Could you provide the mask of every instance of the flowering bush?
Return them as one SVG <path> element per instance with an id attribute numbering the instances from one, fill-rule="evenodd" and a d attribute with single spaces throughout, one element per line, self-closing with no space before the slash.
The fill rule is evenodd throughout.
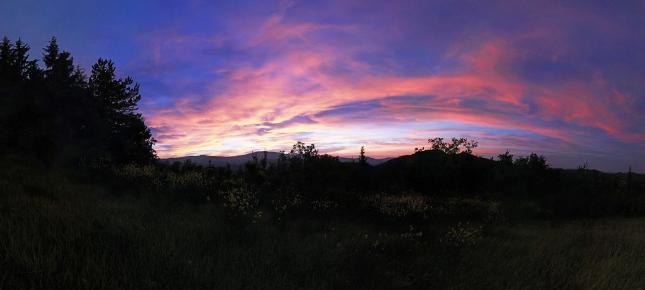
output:
<path id="1" fill-rule="evenodd" d="M 158 172 L 157 168 L 153 165 L 144 165 L 128 164 L 113 169 L 113 172 L 116 177 L 121 179 L 127 183 L 128 183 L 128 186 L 134 185 L 149 188 L 156 190 L 163 187 L 164 183 L 163 179 L 163 175 Z"/>
<path id="2" fill-rule="evenodd" d="M 468 223 L 463 223 L 459 222 L 456 226 L 451 227 L 444 236 L 441 241 L 451 246 L 459 247 L 470 246 L 475 246 L 482 238 L 482 234 L 483 226 L 475 226 Z"/>
<path id="3" fill-rule="evenodd" d="M 253 216 L 258 214 L 257 209 L 259 204 L 257 199 L 255 193 L 251 191 L 245 187 L 239 187 L 230 189 L 222 193 L 223 198 L 225 207 L 230 209 L 234 214 L 242 216 Z"/>
<path id="4" fill-rule="evenodd" d="M 386 216 L 396 218 L 404 218 L 414 216 L 426 218 L 430 207 L 429 198 L 418 195 L 386 195 L 380 194 L 366 197 L 362 200 L 364 206 L 368 208 L 374 209 L 379 213 Z"/>
<path id="5" fill-rule="evenodd" d="M 156 167 L 153 165 L 144 165 L 142 166 L 134 164 L 130 164 L 122 166 L 115 169 L 114 172 L 117 177 L 128 179 L 143 179 L 150 180 L 155 179 L 158 175 L 156 171 Z"/>

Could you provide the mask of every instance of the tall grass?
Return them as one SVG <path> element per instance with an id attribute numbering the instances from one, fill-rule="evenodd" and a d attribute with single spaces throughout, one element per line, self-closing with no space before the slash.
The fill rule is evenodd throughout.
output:
<path id="1" fill-rule="evenodd" d="M 476 289 L 549 289 L 553 288 L 584 289 L 635 289 L 645 285 L 645 232 L 645 219 L 613 219 L 558 222 L 540 221 L 505 223 L 435 221 L 430 219 L 414 224 L 381 223 L 377 220 L 309 215 L 277 219 L 268 214 L 250 219 L 232 219 L 230 213 L 233 203 L 227 207 L 215 202 L 198 204 L 161 201 L 152 196 L 114 195 L 111 189 L 92 183 L 86 184 L 64 174 L 13 169 L 0 171 L 0 289 L 343 289 L 426 289 L 431 288 Z M 391 201 L 413 211 L 424 209 L 422 200 L 410 196 Z M 383 207 L 386 212 L 399 212 L 388 205 Z M 480 201 L 468 201 L 469 205 L 483 206 Z"/>

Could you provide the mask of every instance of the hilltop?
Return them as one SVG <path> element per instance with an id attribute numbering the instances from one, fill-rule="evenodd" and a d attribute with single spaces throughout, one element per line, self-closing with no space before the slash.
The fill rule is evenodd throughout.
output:
<path id="1" fill-rule="evenodd" d="M 183 163 L 189 160 L 191 163 L 202 166 L 226 167 L 228 164 L 232 167 L 239 167 L 253 160 L 254 156 L 259 159 L 263 158 L 265 153 L 268 162 L 275 162 L 282 153 L 269 151 L 259 151 L 246 154 L 230 156 L 212 156 L 206 155 L 188 156 L 168 158 L 164 158 L 159 161 L 170 164 L 177 162 Z M 375 158 L 367 157 L 367 163 L 373 166 L 381 164 L 394 158 Z M 357 158 L 339 157 L 339 161 L 351 163 L 352 162 L 357 162 Z"/>

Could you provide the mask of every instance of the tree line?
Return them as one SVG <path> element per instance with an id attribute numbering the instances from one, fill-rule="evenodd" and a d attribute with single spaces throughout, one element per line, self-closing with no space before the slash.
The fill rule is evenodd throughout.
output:
<path id="1" fill-rule="evenodd" d="M 495 158 L 484 158 L 473 154 L 473 149 L 479 145 L 476 141 L 463 138 L 444 139 L 431 137 L 428 148 L 417 148 L 413 154 L 398 157 L 377 165 L 368 165 L 365 148 L 361 148 L 359 158 L 354 162 L 343 162 L 337 157 L 319 153 L 314 144 L 296 143 L 290 151 L 284 152 L 276 161 L 270 162 L 260 153 L 244 166 L 236 169 L 229 167 L 200 166 L 191 162 L 167 164 L 161 163 L 153 168 L 146 168 L 122 184 L 121 190 L 147 192 L 156 187 L 159 191 L 174 196 L 183 192 L 182 196 L 196 202 L 210 200 L 224 192 L 245 192 L 256 198 L 258 206 L 270 207 L 290 201 L 297 201 L 302 204 L 309 204 L 311 208 L 300 208 L 304 212 L 309 212 L 321 204 L 333 204 L 345 214 L 361 214 L 361 205 L 375 196 L 421 196 L 431 199 L 434 205 L 476 207 L 499 203 L 509 215 L 532 217 L 562 217 L 583 216 L 590 217 L 624 215 L 632 216 L 645 214 L 645 176 L 630 172 L 622 173 L 605 173 L 583 167 L 576 169 L 552 168 L 545 157 L 534 153 L 517 157 L 508 152 L 499 155 Z M 127 175 L 137 171 L 128 170 Z M 464 208 L 464 213 L 472 210 Z"/>
<path id="2" fill-rule="evenodd" d="M 156 158 L 153 146 L 155 142 L 137 106 L 141 98 L 139 87 L 130 77 L 117 78 L 114 62 L 104 59 L 99 59 L 92 66 L 89 76 L 76 64 L 70 53 L 59 48 L 56 38 L 52 38 L 44 49 L 40 60 L 30 58 L 30 47 L 19 39 L 15 43 L 4 37 L 0 44 L 0 132 L 3 136 L 0 140 L 0 149 L 7 154 L 17 154 L 34 155 L 41 161 L 48 164 L 59 162 L 92 166 L 102 166 L 107 164 L 138 163 L 146 163 Z"/>

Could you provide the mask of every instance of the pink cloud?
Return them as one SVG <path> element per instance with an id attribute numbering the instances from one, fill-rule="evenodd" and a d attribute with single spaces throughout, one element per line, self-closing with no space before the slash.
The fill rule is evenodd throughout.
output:
<path id="1" fill-rule="evenodd" d="M 599 130 L 622 141 L 645 141 L 644 134 L 629 133 L 620 113 L 630 104 L 630 96 L 612 87 L 611 83 L 601 78 L 590 84 L 587 80 L 570 81 L 560 86 L 547 87 L 535 84 L 516 75 L 513 65 L 530 56 L 530 51 L 516 46 L 513 39 L 490 39 L 473 46 L 456 46 L 444 57 L 458 62 L 461 68 L 450 73 L 406 76 L 395 73 L 372 73 L 370 64 L 354 57 L 361 46 L 340 46 L 327 44 L 318 35 L 324 31 L 360 34 L 356 27 L 285 22 L 283 11 L 267 19 L 247 46 L 263 48 L 276 54 L 262 62 L 226 68 L 228 79 L 212 83 L 214 92 L 206 102 L 195 108 L 187 97 L 176 102 L 174 108 L 152 113 L 148 120 L 151 126 L 169 128 L 157 137 L 161 144 L 173 144 L 167 150 L 160 147 L 158 151 L 161 157 L 194 154 L 234 154 L 263 149 L 284 149 L 296 140 L 326 144 L 349 144 L 335 149 L 330 153 L 351 155 L 359 147 L 357 143 L 370 144 L 370 150 L 376 156 L 396 155 L 409 152 L 427 138 L 401 131 L 385 136 L 377 128 L 397 127 L 406 122 L 421 125 L 433 122 L 452 121 L 463 125 L 463 132 L 474 126 L 496 129 L 513 129 L 556 140 L 567 146 L 582 143 L 591 135 L 580 128 Z M 369 124 L 342 116 L 313 116 L 328 109 L 358 101 L 380 101 Z M 433 96 L 425 102 L 413 104 L 382 99 L 391 96 Z M 516 144 L 530 144 L 526 137 L 502 136 Z M 311 122 L 288 122 L 300 116 L 308 116 Z M 383 142 L 384 138 L 400 139 L 394 143 Z M 340 62 L 344 70 L 332 70 Z M 546 34 L 538 33 L 533 37 L 544 38 Z M 268 123 L 285 125 L 268 127 Z M 493 153 L 490 148 L 480 152 Z M 558 58 L 561 53 L 554 53 L 553 57 Z M 554 127 L 554 121 L 563 127 Z M 370 133 L 361 136 L 361 130 Z"/>

